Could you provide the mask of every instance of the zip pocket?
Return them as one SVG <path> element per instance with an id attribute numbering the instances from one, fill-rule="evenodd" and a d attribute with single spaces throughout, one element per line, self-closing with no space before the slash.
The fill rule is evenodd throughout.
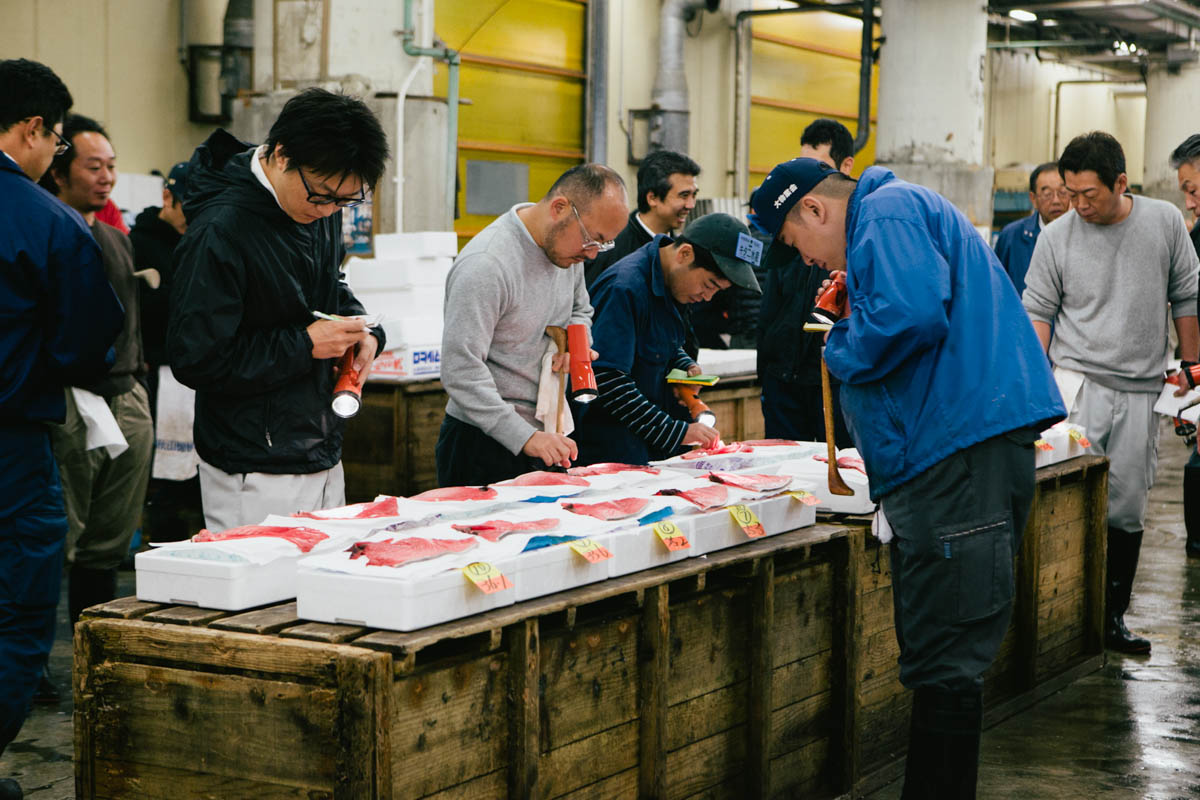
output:
<path id="1" fill-rule="evenodd" d="M 992 616 L 1011 604 L 1014 591 L 1014 583 L 1011 515 L 1005 513 L 1004 518 L 938 535 L 939 556 L 947 563 L 946 583 L 947 599 L 942 612 L 954 622 L 968 622 Z"/>

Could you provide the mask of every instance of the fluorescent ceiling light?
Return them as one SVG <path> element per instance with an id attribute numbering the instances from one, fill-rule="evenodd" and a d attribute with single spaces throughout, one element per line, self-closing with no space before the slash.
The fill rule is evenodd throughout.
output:
<path id="1" fill-rule="evenodd" d="M 1014 9 L 1009 11 L 1009 16 L 1014 19 L 1023 22 L 1035 22 L 1037 18 L 1036 14 L 1026 10 L 1018 9 Z"/>

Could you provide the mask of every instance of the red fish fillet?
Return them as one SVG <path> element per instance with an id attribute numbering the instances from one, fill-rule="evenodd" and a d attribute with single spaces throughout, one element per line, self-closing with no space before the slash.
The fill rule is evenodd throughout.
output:
<path id="1" fill-rule="evenodd" d="M 728 485 L 754 492 L 767 492 L 781 489 L 787 486 L 792 480 L 791 476 L 731 473 L 714 471 L 709 473 L 707 477 L 714 482 Z"/>
<path id="2" fill-rule="evenodd" d="M 537 520 L 512 522 L 501 520 L 491 520 L 479 523 L 453 524 L 452 529 L 462 532 L 474 534 L 494 543 L 507 534 L 518 532 L 539 532 L 553 530 L 559 525 L 559 520 L 552 518 L 546 518 Z"/>
<path id="3" fill-rule="evenodd" d="M 582 477 L 613 474 L 628 471 L 639 471 L 657 475 L 661 471 L 654 467 L 606 462 L 585 466 L 568 468 L 568 474 L 573 476 Z"/>
<path id="4" fill-rule="evenodd" d="M 496 485 L 507 486 L 546 486 L 561 485 L 590 486 L 589 482 L 581 477 L 573 476 L 569 474 L 543 471 L 536 471 L 521 475 L 516 478 L 502 482 Z"/>
<path id="5" fill-rule="evenodd" d="M 719 485 L 713 485 L 689 490 L 667 489 L 660 490 L 657 494 L 667 496 L 678 496 L 690 502 L 704 510 L 725 505 L 728 497 L 728 492 L 725 486 Z"/>
<path id="6" fill-rule="evenodd" d="M 351 560 L 366 556 L 368 566 L 397 566 L 431 558 L 447 553 L 461 552 L 474 546 L 476 542 L 471 539 L 451 540 L 414 538 L 358 542 L 346 551 L 350 553 Z"/>
<path id="7" fill-rule="evenodd" d="M 686 460 L 691 460 L 714 455 L 749 452 L 753 452 L 754 448 L 746 443 L 742 443 L 736 442 L 728 444 L 719 443 L 707 449 L 695 449 L 684 454 L 680 457 Z"/>
<path id="8" fill-rule="evenodd" d="M 745 445 L 756 446 L 797 446 L 801 443 L 793 440 L 781 439 L 761 439 L 759 440 L 748 440 L 741 443 Z"/>
<path id="9" fill-rule="evenodd" d="M 195 542 L 214 542 L 253 538 L 276 538 L 288 541 L 297 546 L 304 553 L 310 552 L 315 545 L 329 538 L 327 534 L 308 528 L 296 527 L 250 525 L 229 529 L 219 533 L 213 533 L 204 528 L 191 539 Z"/>
<path id="10" fill-rule="evenodd" d="M 633 516 L 642 510 L 650 501 L 646 498 L 627 498 L 623 499 L 590 504 L 576 503 L 561 503 L 563 508 L 577 514 L 590 516 L 602 520 L 612 520 L 621 519 Z"/>
<path id="11" fill-rule="evenodd" d="M 409 499 L 426 502 L 461 501 L 493 499 L 499 495 L 494 489 L 487 487 L 446 487 L 425 491 Z"/>
<path id="12" fill-rule="evenodd" d="M 327 514 L 319 514 L 311 512 L 298 512 L 291 515 L 292 517 L 325 520 L 356 519 L 363 519 L 399 516 L 398 499 L 390 496 L 371 502 L 362 504 L 361 508 L 354 515 L 346 517 L 331 516 Z"/>

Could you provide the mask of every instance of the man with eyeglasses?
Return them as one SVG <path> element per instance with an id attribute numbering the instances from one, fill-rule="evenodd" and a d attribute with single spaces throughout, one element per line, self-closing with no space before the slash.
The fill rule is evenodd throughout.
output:
<path id="1" fill-rule="evenodd" d="M 1025 278 L 1037 239 L 1042 229 L 1065 213 L 1069 206 L 1069 195 L 1058 171 L 1058 162 L 1047 162 L 1036 167 L 1029 177 L 1029 196 L 1035 212 L 1028 217 L 1008 224 L 999 233 L 995 246 L 996 254 L 1019 294 L 1025 289 Z"/>
<path id="2" fill-rule="evenodd" d="M 339 272 L 344 255 L 340 209 L 361 203 L 380 178 L 388 155 L 386 137 L 376 117 L 359 99 L 310 88 L 287 101 L 263 145 L 253 148 L 220 129 L 195 151 L 188 168 L 188 190 L 183 204 L 188 229 L 177 247 L 167 335 L 167 356 L 176 378 L 196 390 L 194 437 L 199 458 L 202 501 L 207 528 L 215 531 L 262 521 L 265 516 L 343 505 L 345 492 L 341 455 L 344 421 L 333 413 L 331 403 L 337 360 L 352 350 L 360 388 L 385 340 L 381 328 L 367 328 L 360 319 L 314 319 L 314 312 L 345 318 L 365 313 Z"/>
<path id="3" fill-rule="evenodd" d="M 66 145 L 58 131 L 73 99 L 64 83 L 45 65 L 24 59 L 0 60 L 0 753 L 14 740 L 23 722 L 52 646 L 68 525 L 57 467 L 53 457 L 48 424 L 62 422 L 66 414 L 64 386 L 102 378 L 113 361 L 111 346 L 121 329 L 124 313 L 106 277 L 99 247 L 79 214 L 53 198 L 36 183 Z M 16 780 L 0 778 L 0 800 L 23 797 Z"/>
<path id="4" fill-rule="evenodd" d="M 628 208 L 624 182 L 615 171 L 598 163 L 573 167 L 558 178 L 540 202 L 518 204 L 487 226 L 461 250 L 446 280 L 441 380 L 449 398 L 436 449 L 438 480 L 441 486 L 483 485 L 549 466 L 568 467 L 578 457 L 575 442 L 555 430 L 554 414 L 544 427 L 535 417 L 542 361 L 550 343 L 546 327 L 591 323 L 592 311 L 584 281 L 583 261 L 613 248 L 612 241 L 625 225 Z M 567 369 L 564 356 L 553 359 L 555 372 Z"/>
<path id="5" fill-rule="evenodd" d="M 685 332 L 684 309 L 690 304 L 709 301 L 719 292 L 735 285 L 754 293 L 762 291 L 753 272 L 762 257 L 763 246 L 740 221 L 727 214 L 711 213 L 692 221 L 675 240 L 661 234 L 608 269 L 593 283 L 592 298 L 595 305 L 594 335 L 603 345 L 603 354 L 593 365 L 600 394 L 583 416 L 575 433 L 582 465 L 604 462 L 643 464 L 677 455 L 690 445 L 711 446 L 719 440 L 718 430 L 691 418 L 674 396 L 673 387 L 665 381 L 672 368 L 697 376 L 701 367 L 683 351 Z"/>
<path id="6" fill-rule="evenodd" d="M 1118 141 L 1107 133 L 1093 132 L 1073 138 L 1057 161 L 1074 210 L 1043 230 L 1032 255 L 1022 302 L 1049 357 L 1071 421 L 1084 427 L 1091 444 L 1088 452 L 1109 457 L 1107 563 L 1105 644 L 1108 648 L 1131 654 L 1149 654 L 1152 642 L 1127 630 L 1125 620 L 1142 542 L 1148 494 L 1156 473 L 1159 419 L 1152 409 L 1164 385 L 1163 377 L 1170 353 L 1166 319 L 1173 318 L 1184 366 L 1196 364 L 1200 355 L 1200 330 L 1197 325 L 1198 260 L 1179 210 L 1168 202 L 1127 193 L 1124 153 Z"/>

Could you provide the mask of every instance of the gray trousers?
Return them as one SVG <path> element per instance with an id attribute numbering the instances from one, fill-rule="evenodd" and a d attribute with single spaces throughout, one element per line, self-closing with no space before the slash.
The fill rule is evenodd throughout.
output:
<path id="1" fill-rule="evenodd" d="M 952 692 L 977 691 L 982 684 L 982 674 L 993 660 L 1008 627 L 1014 594 L 1014 561 L 1028 516 L 1035 487 L 1034 432 L 1016 432 L 993 438 L 954 453 L 881 499 L 881 505 L 895 536 L 889 546 L 896 632 L 900 650 L 900 680 L 908 689 L 928 688 Z"/>
<path id="2" fill-rule="evenodd" d="M 206 527 L 215 533 L 231 528 L 261 523 L 269 514 L 286 515 L 299 511 L 312 511 L 345 505 L 344 471 L 340 462 L 330 469 L 310 474 L 227 473 L 201 460 L 199 466 L 201 494 Z"/>

